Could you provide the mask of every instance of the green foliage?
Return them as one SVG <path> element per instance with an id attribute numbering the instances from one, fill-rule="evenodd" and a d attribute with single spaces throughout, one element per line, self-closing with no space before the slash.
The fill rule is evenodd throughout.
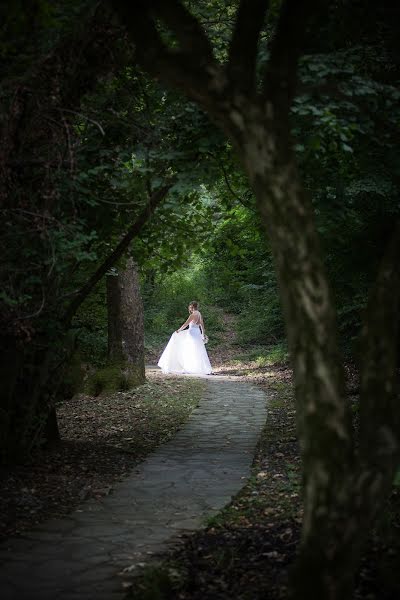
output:
<path id="1" fill-rule="evenodd" d="M 26 342 L 19 379 L 29 379 L 28 373 L 41 373 L 36 360 L 37 347 L 49 347 L 49 367 L 56 389 L 57 365 L 62 364 L 66 327 L 62 317 L 71 299 L 113 249 L 147 203 L 150 193 L 167 183 L 173 185 L 169 194 L 129 249 L 141 267 L 146 310 L 146 345 L 152 345 L 164 339 L 185 320 L 187 303 L 194 298 L 200 301 L 212 345 L 217 342 L 222 310 L 238 314 L 238 341 L 250 345 L 279 344 L 285 337 L 272 256 L 260 226 L 253 195 L 229 144 L 200 109 L 176 92 L 163 88 L 133 66 L 131 49 L 124 40 L 108 40 L 113 60 L 104 74 L 94 58 L 85 75 L 96 74 L 93 85 L 85 89 L 82 71 L 70 90 L 68 78 L 82 53 L 64 53 L 87 27 L 94 5 L 82 0 L 65 3 L 40 1 L 27 8 L 19 1 L 1 12 L 0 52 L 5 66 L 5 84 L 0 91 L 1 127 L 15 137 L 5 144 L 5 189 L 8 195 L 0 223 L 4 249 L 0 257 L 2 329 L 15 340 Z M 385 8 L 371 2 L 365 9 L 342 2 L 326 17 L 300 63 L 298 94 L 292 106 L 291 123 L 299 166 L 314 207 L 331 284 L 334 291 L 342 340 L 353 351 L 362 313 L 394 220 L 399 217 L 399 70 L 393 51 L 397 43 Z M 107 350 L 104 287 L 101 283 L 75 316 L 73 327 L 83 364 L 105 367 Z M 225 61 L 237 5 L 210 0 L 187 4 L 201 21 L 214 46 L 216 57 Z M 268 51 L 265 42 L 271 37 L 281 3 L 274 1 L 260 43 L 257 72 L 262 75 Z M 35 382 L 24 383 L 39 398 L 52 396 L 48 389 L 37 391 Z M 102 375 L 97 376 L 96 391 L 109 385 Z M 172 46 L 177 43 L 168 32 L 163 32 Z M 108 15 L 104 23 L 107 31 L 113 26 Z M 113 378 L 116 389 L 126 384 Z M 358 33 L 355 44 L 348 32 Z M 8 387 L 17 390 L 15 380 Z"/>
<path id="2" fill-rule="evenodd" d="M 280 304 L 275 285 L 272 289 L 259 290 L 256 298 L 254 293 L 248 303 L 241 313 L 238 322 L 238 343 L 245 345 L 276 342 L 284 338 L 284 330 Z"/>
<path id="3" fill-rule="evenodd" d="M 299 142 L 295 147 L 303 175 L 314 204 L 328 271 L 336 299 L 342 343 L 348 351 L 354 351 L 362 314 L 386 241 L 390 236 L 393 223 L 400 214 L 400 206 L 398 201 L 400 165 L 396 149 L 398 136 L 399 108 L 399 92 L 397 78 L 389 75 L 391 59 L 383 45 L 360 45 L 303 57 L 300 68 L 301 88 L 308 90 L 296 97 L 292 111 L 293 132 Z"/>
<path id="4" fill-rule="evenodd" d="M 200 308 L 203 312 L 207 328 L 210 324 L 209 313 L 207 303 L 207 294 L 201 260 L 196 262 L 196 256 L 190 258 L 191 265 L 156 279 L 154 282 L 144 281 L 143 290 L 145 309 L 145 344 L 147 348 L 160 345 L 186 320 L 188 313 L 187 306 L 193 300 L 197 300 L 200 304 Z"/>
<path id="5" fill-rule="evenodd" d="M 284 342 L 281 342 L 269 347 L 263 346 L 255 346 L 247 352 L 238 354 L 236 360 L 239 362 L 254 362 L 257 367 L 264 367 L 287 363 L 289 356 L 287 347 Z"/>

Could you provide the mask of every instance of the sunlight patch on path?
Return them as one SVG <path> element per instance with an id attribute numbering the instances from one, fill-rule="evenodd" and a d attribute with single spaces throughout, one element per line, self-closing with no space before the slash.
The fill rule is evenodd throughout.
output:
<path id="1" fill-rule="evenodd" d="M 186 424 L 171 440 L 158 448 L 123 481 L 115 486 L 113 494 L 98 501 L 88 501 L 66 518 L 50 520 L 18 538 L 14 538 L 0 545 L 0 575 L 2 600 L 123 600 L 124 594 L 123 587 L 135 565 L 145 562 L 150 555 L 166 548 L 172 543 L 176 543 L 178 535 L 202 527 L 206 519 L 222 509 L 245 483 L 249 474 L 256 444 L 266 418 L 266 397 L 264 392 L 249 384 L 236 381 L 229 377 L 206 376 L 206 394 Z"/>

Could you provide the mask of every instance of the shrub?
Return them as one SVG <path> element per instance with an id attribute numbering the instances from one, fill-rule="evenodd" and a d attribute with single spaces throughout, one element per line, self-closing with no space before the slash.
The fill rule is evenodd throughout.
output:
<path id="1" fill-rule="evenodd" d="M 94 396 L 98 396 L 103 393 L 113 393 L 119 391 L 127 391 L 132 388 L 136 387 L 142 382 L 139 375 L 131 365 L 123 364 L 112 364 L 99 369 L 89 376 L 85 385 L 85 392 L 89 395 Z"/>
<path id="2" fill-rule="evenodd" d="M 271 294 L 266 294 L 261 300 L 261 293 L 258 299 L 253 299 L 242 312 L 239 317 L 237 328 L 237 334 L 238 343 L 243 344 L 259 344 L 274 343 L 284 339 L 284 326 L 278 296 Z"/>

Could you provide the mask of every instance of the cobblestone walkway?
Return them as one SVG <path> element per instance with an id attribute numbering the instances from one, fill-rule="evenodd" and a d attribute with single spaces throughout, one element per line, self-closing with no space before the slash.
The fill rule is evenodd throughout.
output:
<path id="1" fill-rule="evenodd" d="M 205 396 L 187 423 L 171 441 L 161 446 L 133 471 L 127 479 L 116 485 L 113 493 L 100 501 L 88 501 L 66 518 L 47 521 L 23 536 L 12 539 L 0 545 L 0 596 L 2 600 L 124 600 L 124 573 L 129 574 L 131 566 L 145 561 L 153 553 L 164 549 L 182 533 L 201 527 L 207 518 L 219 511 L 244 484 L 249 474 L 255 447 L 266 416 L 266 398 L 264 393 L 251 385 L 214 376 L 207 379 Z"/>

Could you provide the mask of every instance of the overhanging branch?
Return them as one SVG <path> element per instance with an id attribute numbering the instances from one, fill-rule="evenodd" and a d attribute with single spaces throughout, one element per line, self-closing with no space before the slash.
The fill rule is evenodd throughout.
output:
<path id="1" fill-rule="evenodd" d="M 76 313 L 80 306 L 92 290 L 100 280 L 117 261 L 127 249 L 130 243 L 140 232 L 149 219 L 155 208 L 160 204 L 167 194 L 171 186 L 169 185 L 158 189 L 151 197 L 149 202 L 129 229 L 117 246 L 76 294 L 67 309 L 64 316 L 64 320 L 68 325 L 72 318 Z"/>
<path id="2" fill-rule="evenodd" d="M 154 13 L 162 20 L 173 33 L 178 41 L 182 51 L 187 55 L 195 56 L 196 60 L 203 64 L 213 62 L 213 50 L 209 40 L 205 32 L 198 21 L 186 8 L 182 3 L 176 0 L 155 0 L 153 4 Z"/>
<path id="3" fill-rule="evenodd" d="M 267 65 L 264 82 L 264 96 L 272 101 L 281 114 L 287 114 L 294 95 L 297 76 L 297 66 L 299 57 L 302 51 L 306 35 L 307 26 L 311 16 L 316 12 L 319 3 L 315 0 L 285 0 L 281 9 L 275 35 L 272 41 L 270 51 L 270 58 Z"/>
<path id="4" fill-rule="evenodd" d="M 199 23 L 186 10 L 178 1 L 169 1 L 164 3 L 160 1 L 148 2 L 141 0 L 134 1 L 114 0 L 112 4 L 131 36 L 136 46 L 136 56 L 139 63 L 151 74 L 169 84 L 184 90 L 193 99 L 203 104 L 205 98 L 209 97 L 209 91 L 213 77 L 212 69 L 205 69 L 206 63 L 216 69 L 218 65 L 213 61 L 211 46 Z M 181 49 L 169 48 L 163 41 L 158 30 L 154 18 L 161 18 L 172 30 L 180 43 Z M 195 35 L 190 46 L 190 34 Z M 171 14 L 168 13 L 168 6 L 171 10 Z"/>

